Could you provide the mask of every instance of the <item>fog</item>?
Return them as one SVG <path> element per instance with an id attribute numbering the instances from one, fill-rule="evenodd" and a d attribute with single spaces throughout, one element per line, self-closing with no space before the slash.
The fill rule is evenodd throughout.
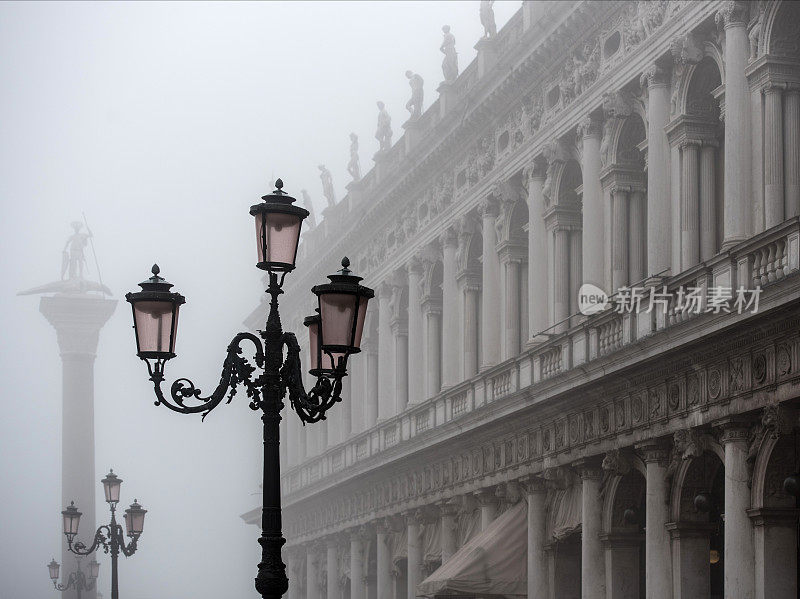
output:
<path id="1" fill-rule="evenodd" d="M 108 521 L 99 480 L 111 466 L 123 478 L 121 506 L 138 499 L 149 511 L 137 554 L 120 562 L 120 592 L 124 599 L 258 597 L 252 585 L 260 555 L 256 528 L 246 526 L 238 516 L 260 504 L 261 454 L 260 421 L 242 396 L 214 411 L 205 422 L 155 406 L 144 363 L 136 358 L 130 311 L 123 295 L 147 277 L 153 261 L 187 299 L 181 317 L 177 359 L 170 362 L 167 377 L 189 376 L 206 392 L 217 383 L 226 345 L 258 302 L 261 286 L 248 210 L 280 175 L 290 193 L 308 189 L 319 215 L 325 205 L 317 165 L 329 166 L 338 197 L 344 196 L 350 131 L 359 134 L 362 172 L 371 169 L 378 99 L 387 103 L 396 140 L 401 136 L 410 90 L 404 73 L 409 68 L 425 79 L 425 108 L 436 99 L 436 87 L 441 80 L 441 25 L 452 25 L 462 70 L 475 56 L 474 44 L 482 34 L 477 2 L 277 2 L 269 3 L 3 3 L 0 8 L 0 184 L 2 251 L 0 255 L 0 378 L 3 390 L 0 432 L 0 598 L 21 599 L 55 596 L 45 566 L 52 557 L 61 558 L 61 367 L 54 330 L 38 311 L 38 296 L 16 296 L 19 291 L 60 279 L 61 253 L 73 220 L 88 221 L 100 272 L 88 247 L 89 279 L 103 278 L 119 305 L 101 332 L 95 368 L 97 523 Z M 519 8 L 519 2 L 495 3 L 498 28 Z M 101 554 L 100 591 L 109 598 L 110 559 Z"/>

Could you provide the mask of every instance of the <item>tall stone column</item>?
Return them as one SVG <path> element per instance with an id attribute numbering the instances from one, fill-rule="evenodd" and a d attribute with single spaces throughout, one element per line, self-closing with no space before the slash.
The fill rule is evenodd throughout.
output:
<path id="1" fill-rule="evenodd" d="M 604 221 L 603 196 L 600 178 L 601 162 L 600 152 L 602 131 L 602 123 L 588 115 L 578 126 L 578 134 L 582 139 L 583 146 L 582 163 L 583 194 L 582 213 L 583 245 L 582 252 L 583 272 L 582 281 L 602 288 L 604 284 Z"/>
<path id="2" fill-rule="evenodd" d="M 409 290 L 408 299 L 408 372 L 413 373 L 408 382 L 408 401 L 412 404 L 423 400 L 425 393 L 423 374 L 423 317 L 421 309 L 421 287 L 422 267 L 418 258 L 412 258 L 407 265 Z"/>
<path id="3" fill-rule="evenodd" d="M 378 522 L 376 530 L 376 549 L 377 571 L 377 599 L 392 599 L 392 590 L 393 588 L 391 574 L 391 557 L 390 538 L 391 532 L 387 522 L 382 520 Z"/>
<path id="4" fill-rule="evenodd" d="M 116 301 L 85 294 L 64 294 L 42 297 L 40 301 L 40 311 L 56 330 L 62 365 L 62 484 L 61 505 L 65 507 L 73 500 L 83 514 L 82 527 L 83 532 L 95 530 L 95 497 L 99 480 L 95 467 L 94 422 L 94 365 L 100 330 L 115 311 Z M 78 569 L 75 555 L 69 552 L 63 535 L 59 535 L 62 540 L 62 572 L 67 574 Z M 62 594 L 67 599 L 73 599 L 78 596 L 73 589 Z M 94 599 L 96 590 L 82 594 L 88 599 Z"/>
<path id="5" fill-rule="evenodd" d="M 725 594 L 727 599 L 752 599 L 755 595 L 755 559 L 753 529 L 747 511 L 750 507 L 750 474 L 747 461 L 750 432 L 750 424 L 732 419 L 722 424 L 723 431 L 720 441 L 724 447 L 725 487 L 725 524 L 724 553 L 725 557 L 724 580 Z"/>
<path id="6" fill-rule="evenodd" d="M 286 566 L 286 572 L 289 584 L 287 595 L 287 599 L 300 599 L 300 581 L 297 580 L 296 575 L 298 568 L 297 562 L 299 558 L 298 549 L 294 548 L 287 549 L 285 554 Z"/>
<path id="7" fill-rule="evenodd" d="M 648 101 L 647 125 L 648 129 L 648 160 L 647 183 L 648 196 L 647 215 L 647 277 L 670 268 L 672 247 L 672 229 L 670 149 L 665 129 L 670 117 L 670 73 L 659 65 L 652 65 L 643 76 L 643 82 L 647 87 Z"/>
<path id="8" fill-rule="evenodd" d="M 580 227 L 576 226 L 570 231 L 569 240 L 570 247 L 569 254 L 569 264 L 568 315 L 572 315 L 578 313 L 578 292 L 581 285 L 582 269 L 582 243 L 583 233 Z"/>
<path id="9" fill-rule="evenodd" d="M 668 493 L 666 476 L 669 454 L 667 443 L 648 442 L 637 446 L 640 455 L 645 462 L 646 473 L 645 536 L 645 551 L 646 559 L 645 568 L 647 599 L 672 599 L 672 578 L 670 537 L 666 527 L 669 516 L 667 499 Z"/>
<path id="10" fill-rule="evenodd" d="M 458 511 L 458 505 L 454 504 L 452 500 L 447 500 L 438 503 L 441 521 L 441 558 L 442 564 L 445 564 L 458 549 L 456 536 L 457 528 L 456 516 Z"/>
<path id="11" fill-rule="evenodd" d="M 775 84 L 767 84 L 764 90 L 764 183 L 765 205 L 765 223 L 768 229 L 784 221 L 784 181 L 783 130 L 782 87 Z"/>
<path id="12" fill-rule="evenodd" d="M 569 293 L 570 282 L 569 275 L 569 262 L 570 232 L 567 227 L 557 226 L 553 232 L 554 238 L 554 262 L 553 283 L 552 287 L 554 291 L 553 318 L 554 323 L 562 323 L 569 315 L 569 306 L 570 302 Z M 556 333 L 562 331 L 566 328 L 566 324 L 560 324 L 555 329 Z"/>
<path id="13" fill-rule="evenodd" d="M 527 594 L 529 598 L 549 597 L 549 591 L 548 561 L 544 548 L 547 542 L 546 532 L 547 520 L 547 507 L 546 503 L 547 491 L 544 482 L 541 478 L 533 476 L 527 476 L 522 479 L 526 493 L 528 509 L 527 518 Z"/>
<path id="14" fill-rule="evenodd" d="M 350 599 L 366 599 L 364 579 L 365 579 L 364 544 L 361 531 L 357 530 L 350 533 L 350 589 L 351 587 Z"/>
<path id="15" fill-rule="evenodd" d="M 392 286 L 384 282 L 378 286 L 379 310 L 378 335 L 378 421 L 384 420 L 393 416 L 395 403 L 394 392 L 395 388 L 394 381 L 394 344 L 391 329 L 391 308 Z"/>
<path id="16" fill-rule="evenodd" d="M 378 405 L 379 392 L 378 385 L 378 375 L 379 369 L 377 344 L 374 339 L 370 338 L 366 343 L 362 343 L 362 348 L 365 354 L 365 363 L 366 367 L 365 380 L 365 417 L 364 428 L 367 429 L 375 425 L 378 419 L 379 410 Z"/>
<path id="17" fill-rule="evenodd" d="M 605 558 L 600 536 L 602 530 L 602 501 L 600 493 L 602 478 L 602 470 L 599 464 L 587 461 L 579 465 L 580 475 L 582 483 L 581 562 L 581 599 L 605 599 Z"/>
<path id="18" fill-rule="evenodd" d="M 705 142 L 701 149 L 700 166 L 700 260 L 704 261 L 709 259 L 715 255 L 717 249 L 716 236 L 716 200 L 715 169 L 716 147 Z"/>
<path id="19" fill-rule="evenodd" d="M 646 260 L 647 256 L 646 239 L 647 224 L 646 219 L 646 192 L 641 189 L 634 189 L 630 195 L 629 206 L 629 242 L 628 246 L 629 254 L 629 284 L 638 283 L 646 277 Z"/>
<path id="20" fill-rule="evenodd" d="M 699 220 L 699 143 L 694 141 L 687 141 L 682 144 L 682 193 L 681 222 L 681 269 L 685 270 L 698 264 L 700 253 L 700 242 L 698 230 Z"/>
<path id="21" fill-rule="evenodd" d="M 504 324 L 505 332 L 504 337 L 503 360 L 517 356 L 520 351 L 520 341 L 519 337 L 520 325 L 520 282 L 521 256 L 516 256 L 511 252 L 505 252 L 503 258 L 503 266 L 505 273 L 504 288 Z"/>
<path id="22" fill-rule="evenodd" d="M 498 215 L 498 204 L 492 196 L 484 199 L 481 206 L 483 247 L 482 274 L 482 300 L 481 319 L 482 361 L 481 368 L 488 368 L 499 363 L 501 354 L 500 341 L 501 337 L 500 308 L 501 295 L 500 288 L 500 263 L 496 248 L 497 239 L 496 235 L 495 222 Z"/>
<path id="23" fill-rule="evenodd" d="M 784 133 L 785 180 L 785 218 L 788 219 L 800 215 L 800 91 L 796 88 L 789 88 L 784 95 Z"/>
<path id="24" fill-rule="evenodd" d="M 496 496 L 494 487 L 487 487 L 473 492 L 480 506 L 481 524 L 481 531 L 486 530 L 493 521 L 496 515 L 498 505 L 498 501 Z"/>
<path id="25" fill-rule="evenodd" d="M 462 278 L 463 308 L 463 356 L 464 360 L 463 371 L 465 379 L 473 376 L 479 372 L 478 351 L 479 302 L 480 286 L 480 281 L 478 277 L 468 275 Z"/>
<path id="26" fill-rule="evenodd" d="M 612 212 L 613 216 L 612 227 L 612 293 L 620 288 L 629 284 L 628 271 L 628 189 L 616 187 L 612 191 Z"/>
<path id="27" fill-rule="evenodd" d="M 730 0 L 725 2 L 716 15 L 717 22 L 724 22 L 725 36 L 724 50 L 725 72 L 724 192 L 724 231 L 723 248 L 727 248 L 746 239 L 748 234 L 748 200 L 751 196 L 749 170 L 751 152 L 750 125 L 750 101 L 749 88 L 745 72 L 749 56 L 749 41 L 747 32 L 748 2 Z"/>
<path id="28" fill-rule="evenodd" d="M 394 350 L 395 366 L 395 413 L 402 413 L 405 409 L 408 403 L 409 374 L 408 363 L 409 359 L 408 330 L 408 325 L 406 319 L 397 319 L 393 321 L 391 326 L 395 344 Z"/>
<path id="29" fill-rule="evenodd" d="M 329 537 L 326 543 L 326 579 L 327 595 L 326 599 L 341 599 L 339 590 L 338 567 L 338 557 L 339 549 L 336 537 Z"/>
<path id="30" fill-rule="evenodd" d="M 542 190 L 545 179 L 545 168 L 541 163 L 533 161 L 526 169 L 528 211 L 529 215 L 528 242 L 528 277 L 529 327 L 530 343 L 534 343 L 544 340 L 544 336 L 536 336 L 549 326 L 548 317 L 548 277 L 547 273 L 548 251 L 548 234 L 543 216 L 544 206 L 544 199 Z"/>
<path id="31" fill-rule="evenodd" d="M 443 265 L 442 308 L 443 330 L 455 340 L 462 328 L 459 321 L 459 292 L 456 274 L 457 269 L 456 254 L 458 243 L 457 233 L 454 228 L 449 227 L 439 236 L 442 247 Z M 460 382 L 460 346 L 459 342 L 445 343 L 442 347 L 442 388 L 448 388 Z"/>
<path id="32" fill-rule="evenodd" d="M 426 398 L 433 397 L 441 391 L 441 324 L 442 310 L 441 299 L 428 297 L 423 304 L 423 313 L 426 320 L 425 376 L 426 388 Z"/>
<path id="33" fill-rule="evenodd" d="M 415 512 L 406 513 L 407 533 L 407 579 L 408 599 L 416 599 L 416 590 L 418 585 L 422 580 L 422 566 L 423 558 L 422 535 L 421 525 L 418 516 Z"/>
<path id="34" fill-rule="evenodd" d="M 306 599 L 321 599 L 320 586 L 319 587 L 320 577 L 320 563 L 319 556 L 314 545 L 308 545 L 306 552 Z"/>

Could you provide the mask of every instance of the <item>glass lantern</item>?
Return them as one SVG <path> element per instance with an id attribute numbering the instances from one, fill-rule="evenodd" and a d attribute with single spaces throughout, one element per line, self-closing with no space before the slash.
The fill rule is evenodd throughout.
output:
<path id="1" fill-rule="evenodd" d="M 282 190 L 283 182 L 279 178 L 275 184 L 276 189 L 270 194 L 262 196 L 262 203 L 251 206 L 249 213 L 255 217 L 257 252 L 257 267 L 263 270 L 274 272 L 288 272 L 294 269 L 302 221 L 310 214 L 307 210 L 293 204 L 296 200 Z"/>
<path id="2" fill-rule="evenodd" d="M 160 270 L 158 266 L 153 264 L 151 277 L 138 285 L 143 289 L 139 292 L 126 294 L 126 299 L 132 306 L 135 333 L 137 345 L 137 355 L 143 359 L 170 359 L 175 357 L 175 340 L 177 329 L 179 307 L 185 302 L 185 298 L 178 293 L 169 292 L 173 285 L 159 276 Z"/>
<path id="3" fill-rule="evenodd" d="M 124 482 L 114 474 L 112 469 L 106 476 L 106 477 L 102 479 L 106 502 L 111 503 L 117 503 L 119 500 L 121 483 Z"/>
<path id="4" fill-rule="evenodd" d="M 137 500 L 134 500 L 134 503 L 130 505 L 130 508 L 125 510 L 125 516 L 124 516 L 127 534 L 131 537 L 137 537 L 142 533 L 143 529 L 144 517 L 148 510 L 144 510 Z"/>
<path id="5" fill-rule="evenodd" d="M 70 541 L 76 536 L 78 532 L 79 524 L 82 513 L 74 506 L 74 502 L 72 502 L 66 509 L 62 511 L 63 523 L 63 529 L 64 533 Z"/>
<path id="6" fill-rule="evenodd" d="M 53 559 L 47 566 L 49 571 L 49 575 L 51 580 L 55 581 L 59 578 L 60 564 Z"/>

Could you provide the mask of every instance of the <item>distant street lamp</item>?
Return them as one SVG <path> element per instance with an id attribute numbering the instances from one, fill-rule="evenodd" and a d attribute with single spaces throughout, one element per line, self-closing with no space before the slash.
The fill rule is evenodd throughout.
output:
<path id="1" fill-rule="evenodd" d="M 66 583 L 58 583 L 60 564 L 53 559 L 48 565 L 49 574 L 55 589 L 62 592 L 71 589 L 75 589 L 77 593 L 77 599 L 81 599 L 82 591 L 90 591 L 95 588 L 97 579 L 99 574 L 99 568 L 100 564 L 94 559 L 89 563 L 89 573 L 87 577 L 81 569 L 81 557 L 77 558 L 77 571 L 70 573 Z"/>
<path id="2" fill-rule="evenodd" d="M 130 544 L 126 545 L 122 527 L 115 519 L 116 505 L 119 500 L 122 479 L 118 478 L 111 470 L 102 481 L 106 501 L 110 506 L 111 519 L 109 524 L 98 527 L 90 547 L 79 541 L 73 543 L 78 530 L 81 514 L 73 502 L 62 512 L 64 533 L 67 539 L 69 551 L 79 556 L 89 555 L 101 546 L 107 554 L 110 550 L 112 563 L 111 576 L 111 599 L 118 599 L 118 581 L 117 562 L 120 551 L 127 557 L 133 556 L 137 548 L 137 541 L 143 530 L 144 518 L 147 511 L 135 500 L 125 512 L 124 519 L 127 536 L 131 538 Z M 51 578 L 57 578 L 58 563 L 53 562 L 49 565 Z M 90 563 L 90 576 L 93 571 L 96 579 L 99 564 L 95 567 Z M 53 577 L 53 564 L 56 568 L 56 577 Z"/>
<path id="3" fill-rule="evenodd" d="M 277 301 L 286 275 L 294 269 L 302 222 L 309 212 L 293 204 L 295 199 L 282 190 L 283 182 L 278 178 L 273 192 L 262 197 L 263 202 L 249 208 L 255 218 L 257 249 L 257 267 L 268 272 L 270 308 L 265 328 L 256 334 L 238 333 L 228 346 L 219 386 L 206 398 L 189 379 L 181 378 L 171 384 L 169 401 L 162 392 L 165 363 L 174 356 L 179 307 L 186 301 L 182 295 L 170 291 L 172 285 L 159 276 L 159 266 L 152 267 L 153 276 L 139 284 L 142 291 L 125 295 L 132 307 L 138 357 L 146 362 L 157 399 L 155 403 L 184 414 L 201 413 L 204 417 L 227 397 L 229 403 L 240 384 L 244 385 L 251 410 L 262 410 L 264 453 L 262 524 L 259 542 L 263 551 L 254 585 L 263 598 L 278 599 L 288 590 L 288 582 L 280 551 L 285 542 L 281 528 L 279 429 L 284 398 L 288 392 L 290 405 L 305 424 L 324 420 L 326 411 L 340 400 L 341 387 L 349 355 L 359 352 L 368 301 L 374 296 L 373 290 L 358 284 L 361 279 L 350 272 L 348 258 L 342 259 L 342 270 L 328 277 L 331 282 L 311 288 L 317 299 L 317 314 L 306 319 L 311 345 L 311 375 L 317 378 L 314 386 L 308 393 L 303 388 L 298 343 L 294 334 L 282 331 Z M 252 361 L 242 356 L 241 344 L 246 339 L 256 347 Z"/>

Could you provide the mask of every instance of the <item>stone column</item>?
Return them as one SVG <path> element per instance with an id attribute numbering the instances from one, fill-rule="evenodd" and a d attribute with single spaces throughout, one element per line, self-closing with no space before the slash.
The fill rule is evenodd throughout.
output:
<path id="1" fill-rule="evenodd" d="M 405 410 L 408 403 L 409 375 L 408 362 L 409 360 L 408 325 L 405 319 L 394 319 L 391 326 L 395 344 L 394 350 L 395 366 L 395 396 L 396 402 L 395 411 L 397 414 L 401 413 Z"/>
<path id="2" fill-rule="evenodd" d="M 775 84 L 767 84 L 764 89 L 764 184 L 765 206 L 765 220 L 766 228 L 770 228 L 784 221 L 784 188 L 783 131 L 782 88 Z"/>
<path id="3" fill-rule="evenodd" d="M 598 463 L 586 461 L 578 466 L 582 483 L 581 577 L 581 599 L 605 599 L 605 570 L 604 555 L 600 535 L 602 531 L 602 500 L 600 494 L 600 490 L 602 479 L 602 470 Z"/>
<path id="4" fill-rule="evenodd" d="M 479 319 L 478 310 L 479 304 L 480 282 L 478 278 L 468 275 L 463 280 L 463 290 L 464 314 L 463 329 L 464 379 L 469 378 L 477 374 L 479 369 L 478 356 L 478 333 Z"/>
<path id="5" fill-rule="evenodd" d="M 569 293 L 570 282 L 569 275 L 569 262 L 570 232 L 568 228 L 561 226 L 557 226 L 554 231 L 554 261 L 553 284 L 554 295 L 553 314 L 553 324 L 563 322 L 569 315 L 569 306 L 570 302 Z M 566 324 L 561 324 L 553 330 L 560 332 L 566 328 Z"/>
<path id="6" fill-rule="evenodd" d="M 338 556 L 339 550 L 337 541 L 335 537 L 331 537 L 327 540 L 326 547 L 326 577 L 327 595 L 326 599 L 340 599 L 338 572 Z"/>
<path id="7" fill-rule="evenodd" d="M 504 325 L 505 329 L 503 355 L 504 360 L 517 356 L 520 351 L 519 339 L 520 319 L 520 279 L 521 257 L 506 253 L 504 257 L 505 280 L 504 299 Z"/>
<path id="8" fill-rule="evenodd" d="M 672 578 L 670 538 L 666 526 L 669 516 L 667 499 L 668 493 L 666 476 L 669 454 L 668 444 L 652 441 L 636 446 L 646 466 L 645 533 L 645 551 L 646 557 L 645 570 L 647 593 L 647 599 L 672 599 Z"/>
<path id="9" fill-rule="evenodd" d="M 800 215 L 800 91 L 796 88 L 789 88 L 784 95 L 784 133 L 785 183 L 785 218 L 788 219 Z"/>
<path id="10" fill-rule="evenodd" d="M 700 260 L 704 261 L 709 259 L 715 255 L 717 250 L 716 235 L 716 209 L 715 160 L 716 148 L 705 141 L 701 150 L 700 167 Z"/>
<path id="11" fill-rule="evenodd" d="M 459 320 L 459 294 L 457 278 L 456 252 L 458 244 L 457 232 L 450 226 L 439 236 L 442 247 L 443 265 L 442 305 L 443 329 L 449 338 L 455 339 L 458 335 L 461 328 Z M 447 342 L 442 347 L 442 388 L 447 388 L 459 383 L 460 363 L 460 344 L 456 342 Z"/>
<path id="12" fill-rule="evenodd" d="M 544 547 L 547 542 L 546 532 L 547 520 L 547 507 L 546 503 L 547 491 L 543 480 L 538 477 L 527 476 L 522 479 L 526 491 L 528 509 L 527 518 L 527 594 L 529 598 L 549 597 L 549 590 L 548 562 Z"/>
<path id="13" fill-rule="evenodd" d="M 481 531 L 486 530 L 495 518 L 498 505 L 498 501 L 496 496 L 494 487 L 487 487 L 473 492 L 480 506 L 481 524 Z"/>
<path id="14" fill-rule="evenodd" d="M 582 139 L 583 146 L 582 163 L 583 197 L 582 214 L 583 244 L 582 253 L 583 271 L 582 282 L 592 284 L 602 288 L 604 284 L 604 212 L 602 200 L 603 196 L 600 178 L 601 161 L 600 154 L 602 125 L 600 121 L 589 116 L 578 125 L 578 134 Z"/>
<path id="15" fill-rule="evenodd" d="M 423 317 L 421 309 L 421 287 L 422 267 L 418 258 L 412 258 L 407 265 L 409 290 L 408 301 L 408 371 L 411 375 L 408 382 L 408 403 L 415 403 L 423 400 L 425 394 L 422 357 L 423 353 Z"/>
<path id="16" fill-rule="evenodd" d="M 350 599 L 366 599 L 364 580 L 365 576 L 365 568 L 363 550 L 364 549 L 361 531 L 352 531 L 350 538 L 350 577 L 351 587 Z"/>
<path id="17" fill-rule="evenodd" d="M 569 286 L 568 295 L 569 303 L 568 314 L 571 315 L 578 313 L 578 291 L 581 285 L 582 269 L 582 241 L 583 233 L 580 227 L 575 227 L 570 231 L 569 240 L 570 245 L 569 256 Z"/>
<path id="18" fill-rule="evenodd" d="M 379 310 L 378 335 L 378 421 L 384 420 L 394 415 L 395 400 L 394 395 L 394 345 L 391 330 L 391 309 L 390 305 L 392 294 L 392 286 L 384 282 L 378 286 Z"/>
<path id="19" fill-rule="evenodd" d="M 629 284 L 628 272 L 628 190 L 616 186 L 612 191 L 612 212 L 613 216 L 612 227 L 612 288 L 611 293 L 615 292 L 620 288 Z"/>
<path id="20" fill-rule="evenodd" d="M 793 508 L 761 508 L 749 510 L 749 514 L 754 526 L 756 599 L 797 599 L 797 510 Z"/>
<path id="21" fill-rule="evenodd" d="M 426 398 L 432 397 L 439 393 L 441 389 L 441 324 L 442 308 L 441 301 L 436 298 L 427 298 L 423 306 L 423 313 L 426 319 L 426 349 L 425 353 L 426 383 Z"/>
<path id="22" fill-rule="evenodd" d="M 416 590 L 418 585 L 422 580 L 422 570 L 423 554 L 421 525 L 416 513 L 412 512 L 406 514 L 407 530 L 407 579 L 408 599 L 416 599 Z"/>
<path id="23" fill-rule="evenodd" d="M 495 222 L 498 215 L 498 204 L 492 197 L 485 198 L 481 206 L 483 245 L 482 276 L 482 307 L 481 314 L 482 360 L 481 368 L 488 368 L 500 362 L 500 339 L 501 335 L 500 310 L 500 263 L 496 248 L 496 235 Z"/>
<path id="24" fill-rule="evenodd" d="M 549 327 L 548 316 L 548 305 L 547 244 L 548 234 L 543 216 L 544 202 L 542 190 L 545 179 L 545 170 L 540 163 L 533 162 L 527 167 L 529 224 L 528 235 L 528 264 L 529 272 L 528 276 L 529 326 L 530 342 L 534 343 L 543 340 L 543 336 L 537 337 L 537 334 Z"/>
<path id="25" fill-rule="evenodd" d="M 458 549 L 456 536 L 458 525 L 457 527 L 456 516 L 458 512 L 458 506 L 453 499 L 439 502 L 437 505 L 439 509 L 441 530 L 441 558 L 442 564 L 445 564 Z"/>
<path id="26" fill-rule="evenodd" d="M 647 223 L 646 218 L 646 193 L 641 189 L 636 189 L 630 194 L 629 207 L 629 242 L 628 246 L 629 256 L 629 284 L 638 283 L 646 277 L 646 261 L 647 257 L 646 238 Z"/>
<path id="27" fill-rule="evenodd" d="M 286 550 L 285 556 L 286 564 L 286 572 L 289 584 L 288 586 L 287 599 L 300 599 L 300 582 L 296 579 L 295 574 L 297 570 L 297 563 L 298 557 L 296 548 L 291 548 Z"/>
<path id="28" fill-rule="evenodd" d="M 749 424 L 731 419 L 722 423 L 723 432 L 720 441 L 724 447 L 725 489 L 725 527 L 724 550 L 725 559 L 724 578 L 725 594 L 727 599 L 751 599 L 755 596 L 754 546 L 752 526 L 747 511 L 750 506 L 750 474 L 747 462 L 750 430 Z"/>
<path id="29" fill-rule="evenodd" d="M 370 428 L 376 424 L 378 417 L 378 357 L 377 344 L 372 338 L 366 344 L 362 343 L 362 348 L 365 354 L 366 371 L 365 382 L 365 420 L 364 425 L 365 430 Z"/>
<path id="30" fill-rule="evenodd" d="M 670 73 L 660 66 L 654 65 L 644 73 L 643 80 L 647 87 L 648 101 L 647 124 L 648 128 L 647 215 L 647 277 L 670 267 L 672 247 L 672 217 L 670 183 L 670 149 L 665 129 L 670 117 Z"/>
<path id="31" fill-rule="evenodd" d="M 62 468 L 61 501 L 62 509 L 73 501 L 83 514 L 81 530 L 84 541 L 91 542 L 91 537 L 86 537 L 86 531 L 95 531 L 95 499 L 98 481 L 95 465 L 94 421 L 94 365 L 100 330 L 115 311 L 116 301 L 91 296 L 75 294 L 42 297 L 40 301 L 40 311 L 56 331 L 62 366 L 62 441 L 61 464 Z M 60 535 L 62 546 L 62 572 L 68 573 L 77 570 L 76 556 L 68 551 L 64 535 Z M 65 599 L 73 599 L 78 596 L 73 589 L 62 594 Z M 83 593 L 85 599 L 94 599 L 96 590 Z M 103 472 L 109 466 L 102 464 Z"/>
<path id="32" fill-rule="evenodd" d="M 319 556 L 316 552 L 314 546 L 310 544 L 306 551 L 306 599 L 321 599 L 319 583 L 320 574 L 319 571 Z"/>
<path id="33" fill-rule="evenodd" d="M 699 178 L 698 174 L 699 160 L 699 143 L 694 141 L 687 141 L 682 144 L 682 183 L 681 232 L 681 269 L 685 270 L 698 264 L 700 253 L 700 243 L 698 230 L 699 220 Z"/>
<path id="34" fill-rule="evenodd" d="M 724 193 L 724 231 L 723 248 L 727 248 L 746 239 L 748 234 L 748 200 L 751 196 L 749 169 L 751 152 L 750 125 L 750 102 L 749 89 L 745 71 L 749 57 L 749 41 L 747 31 L 747 21 L 749 14 L 748 2 L 727 0 L 717 14 L 717 22 L 723 22 L 725 31 L 724 55 L 725 69 Z"/>
<path id="35" fill-rule="evenodd" d="M 390 538 L 391 532 L 387 522 L 380 520 L 377 525 L 376 541 L 377 565 L 377 599 L 392 599 L 391 557 Z"/>

